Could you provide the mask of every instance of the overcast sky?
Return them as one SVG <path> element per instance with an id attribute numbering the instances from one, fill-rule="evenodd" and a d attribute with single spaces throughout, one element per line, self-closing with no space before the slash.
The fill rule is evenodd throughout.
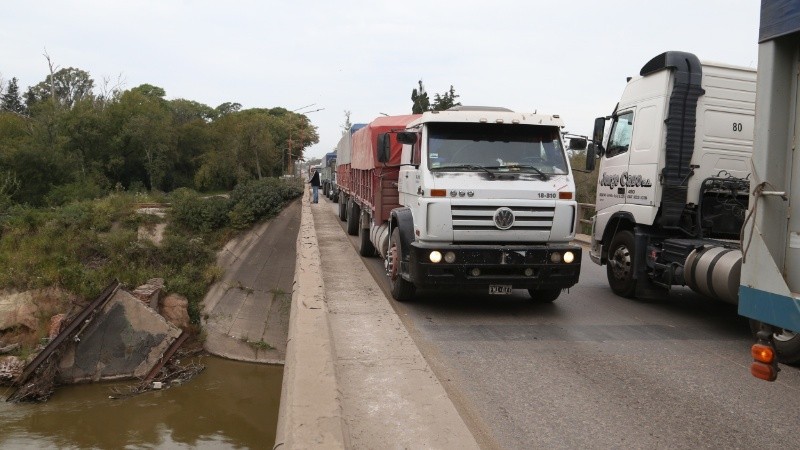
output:
<path id="1" fill-rule="evenodd" d="M 226 101 L 239 102 L 246 108 L 282 107 L 310 112 L 307 117 L 317 126 L 321 142 L 307 150 L 306 156 L 318 157 L 334 148 L 341 135 L 345 109 L 351 111 L 352 123 L 369 122 L 380 114 L 408 114 L 411 110 L 410 92 L 421 78 L 431 98 L 453 86 L 463 105 L 504 106 L 519 111 L 560 114 L 571 132 L 589 134 L 595 117 L 610 114 L 624 87 L 626 77 L 636 75 L 647 60 L 668 49 L 693 52 L 701 59 L 756 68 L 760 2 L 753 0 L 609 0 L 407 1 L 303 0 L 269 1 L 25 1 L 3 1 L 0 19 L 0 75 L 5 82 L 17 76 L 21 90 L 46 79 L 45 49 L 57 66 L 84 69 L 101 85 L 104 78 L 115 80 L 122 76 L 126 90 L 147 82 L 165 89 L 168 98 L 186 98 L 214 107 Z"/>

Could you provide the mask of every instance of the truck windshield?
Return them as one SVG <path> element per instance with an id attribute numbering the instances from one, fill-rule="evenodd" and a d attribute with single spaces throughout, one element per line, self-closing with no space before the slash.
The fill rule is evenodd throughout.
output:
<path id="1" fill-rule="evenodd" d="M 443 123 L 429 123 L 428 128 L 428 167 L 434 171 L 479 171 L 489 169 L 499 172 L 528 172 L 536 174 L 567 174 L 566 158 L 559 137 L 558 127 L 509 124 Z"/>

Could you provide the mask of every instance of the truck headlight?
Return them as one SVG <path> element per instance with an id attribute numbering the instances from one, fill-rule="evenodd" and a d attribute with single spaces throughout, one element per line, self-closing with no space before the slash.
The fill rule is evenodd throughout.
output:
<path id="1" fill-rule="evenodd" d="M 557 252 L 553 252 L 555 253 L 552 253 L 550 259 L 552 263 L 560 263 L 561 261 L 561 254 Z"/>
<path id="2" fill-rule="evenodd" d="M 565 263 L 572 263 L 574 260 L 574 254 L 570 251 L 568 251 L 564 253 L 563 259 Z"/>
<path id="3" fill-rule="evenodd" d="M 451 251 L 448 251 L 444 256 L 445 261 L 448 263 L 452 263 L 455 261 L 456 257 L 455 253 Z"/>
<path id="4" fill-rule="evenodd" d="M 442 254 L 438 251 L 432 251 L 429 256 L 431 262 L 435 263 L 439 263 L 442 259 Z"/>

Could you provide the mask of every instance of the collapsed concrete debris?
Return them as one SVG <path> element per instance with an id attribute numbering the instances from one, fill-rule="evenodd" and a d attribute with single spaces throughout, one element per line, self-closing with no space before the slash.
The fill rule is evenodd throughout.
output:
<path id="1" fill-rule="evenodd" d="M 151 280 L 152 286 L 138 289 L 133 292 L 151 291 L 145 300 L 121 289 L 118 282 L 110 284 L 96 300 L 74 313 L 51 322 L 51 341 L 16 377 L 17 390 L 9 397 L 7 401 L 44 401 L 48 399 L 57 383 L 74 383 L 126 379 L 138 379 L 148 383 L 157 377 L 168 378 L 170 372 L 181 372 L 173 367 L 162 374 L 164 365 L 188 337 L 188 333 L 165 319 L 151 305 L 158 306 L 158 298 L 164 280 Z M 9 374 L 19 372 L 19 368 L 9 366 Z M 199 373 L 199 369 L 193 368 L 188 372 Z M 158 281 L 161 285 L 151 289 Z"/>

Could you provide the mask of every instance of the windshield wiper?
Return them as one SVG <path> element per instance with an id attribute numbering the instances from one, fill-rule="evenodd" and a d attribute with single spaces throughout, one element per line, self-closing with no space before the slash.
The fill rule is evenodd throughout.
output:
<path id="1" fill-rule="evenodd" d="M 484 171 L 489 175 L 491 179 L 495 179 L 496 177 L 494 173 L 485 167 L 483 166 L 471 164 L 458 164 L 460 165 L 455 165 L 440 167 L 436 168 L 436 170 L 459 169 L 465 169 L 480 170 Z"/>
<path id="2" fill-rule="evenodd" d="M 531 169 L 536 172 L 539 177 L 544 181 L 548 181 L 550 177 L 539 169 L 532 165 L 522 164 L 510 164 L 505 166 L 502 166 L 502 168 L 512 169 Z M 491 168 L 501 168 L 500 166 L 496 167 Z"/>

